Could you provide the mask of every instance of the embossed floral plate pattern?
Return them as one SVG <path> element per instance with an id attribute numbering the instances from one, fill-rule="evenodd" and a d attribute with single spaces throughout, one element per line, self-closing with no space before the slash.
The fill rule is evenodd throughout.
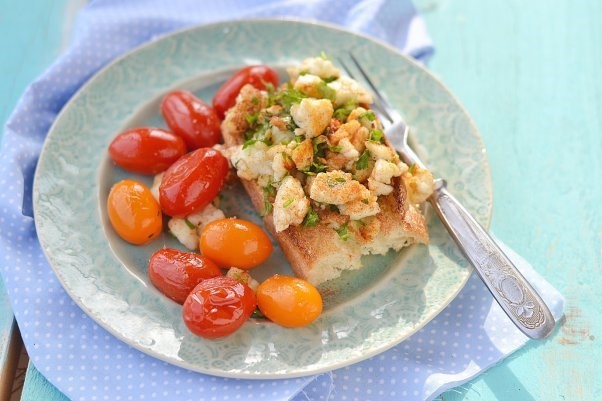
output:
<path id="1" fill-rule="evenodd" d="M 164 125 L 159 114 L 159 100 L 169 90 L 183 86 L 208 101 L 222 80 L 244 64 L 263 63 L 282 68 L 323 52 L 333 55 L 352 49 L 379 86 L 405 116 L 435 173 L 444 173 L 452 189 L 485 226 L 489 221 L 492 195 L 487 161 L 476 128 L 465 111 L 448 90 L 424 69 L 389 46 L 330 26 L 296 21 L 272 20 L 252 20 L 209 25 L 171 34 L 122 56 L 93 77 L 68 103 L 52 127 L 39 160 L 34 185 L 34 209 L 39 238 L 49 262 L 67 292 L 91 318 L 124 342 L 159 359 L 199 372 L 228 377 L 251 378 L 281 378 L 307 375 L 342 367 L 380 353 L 406 339 L 439 313 L 460 291 L 471 272 L 438 221 L 429 216 L 430 246 L 414 246 L 396 254 L 365 258 L 365 269 L 345 275 L 325 289 L 325 311 L 318 320 L 305 328 L 287 329 L 262 320 L 250 320 L 242 329 L 225 339 L 207 340 L 192 335 L 182 322 L 179 306 L 159 293 L 146 278 L 146 263 L 150 254 L 161 246 L 178 246 L 167 233 L 146 247 L 131 246 L 116 237 L 106 217 L 105 203 L 110 185 L 130 175 L 112 165 L 105 150 L 117 132 L 139 125 Z M 228 213 L 260 222 L 242 190 L 235 185 L 222 193 L 222 208 Z M 254 273 L 260 280 L 276 272 L 292 274 L 277 246 L 273 256 Z M 149 184 L 150 177 L 133 176 Z"/>

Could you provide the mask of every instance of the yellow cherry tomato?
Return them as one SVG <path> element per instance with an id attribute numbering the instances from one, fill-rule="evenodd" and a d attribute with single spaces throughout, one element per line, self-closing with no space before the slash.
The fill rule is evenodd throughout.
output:
<path id="1" fill-rule="evenodd" d="M 124 179 L 113 186 L 110 191 L 107 202 L 107 209 L 110 222 L 113 227 L 119 236 L 125 240 L 133 244 L 140 245 L 144 244 L 159 236 L 162 230 L 162 215 L 160 206 L 153 196 L 148 187 L 141 183 L 131 179 Z"/>
<path id="2" fill-rule="evenodd" d="M 316 319 L 322 312 L 323 304 L 321 296 L 317 289 L 310 283 L 299 278 L 281 275 L 274 275 L 269 278 L 259 285 L 256 293 L 258 306 L 261 312 L 270 320 L 280 325 L 287 327 L 298 327 L 307 325 Z"/>
<path id="3" fill-rule="evenodd" d="M 227 218 L 213 221 L 207 224 L 201 234 L 199 242 L 199 248 L 202 254 L 222 267 L 236 267 L 247 270 L 255 267 L 264 262 L 270 255 L 273 249 L 270 239 L 266 233 L 258 226 L 252 222 L 236 218 Z"/>

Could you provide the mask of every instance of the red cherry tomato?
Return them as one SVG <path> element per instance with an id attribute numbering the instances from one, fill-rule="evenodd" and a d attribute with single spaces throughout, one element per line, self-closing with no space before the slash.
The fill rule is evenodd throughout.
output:
<path id="1" fill-rule="evenodd" d="M 188 295 L 201 281 L 222 275 L 221 269 L 213 262 L 204 256 L 197 253 L 187 252 L 183 252 L 176 249 L 164 248 L 153 253 L 149 261 L 148 268 L 149 277 L 152 283 L 165 295 L 180 304 L 183 304 Z"/>
<path id="2" fill-rule="evenodd" d="M 260 227 L 253 223 L 245 220 L 234 218 L 229 218 L 212 221 L 205 226 L 199 240 L 199 246 L 201 253 L 208 257 L 222 267 L 236 267 L 247 270 L 255 267 L 264 262 L 270 255 L 273 248 L 270 239 L 267 235 Z"/>
<path id="3" fill-rule="evenodd" d="M 244 85 L 249 84 L 258 89 L 262 90 L 266 90 L 266 84 L 270 84 L 276 87 L 279 80 L 277 71 L 268 66 L 262 65 L 255 65 L 242 68 L 233 75 L 218 89 L 213 98 L 213 106 L 220 119 L 223 119 L 226 111 L 232 107 L 235 103 L 236 98 Z"/>
<path id="4" fill-rule="evenodd" d="M 217 338 L 226 336 L 238 330 L 249 318 L 256 308 L 256 298 L 254 293 L 247 285 L 229 277 L 222 276 L 205 280 L 198 284 L 187 297 L 183 305 L 182 312 L 184 322 L 191 332 L 206 338 Z"/>
<path id="5" fill-rule="evenodd" d="M 109 219 L 113 227 L 120 237 L 129 242 L 138 245 L 144 244 L 159 236 L 162 230 L 162 216 L 160 207 L 150 191 L 145 185 L 134 180 L 126 179 L 116 183 L 111 189 L 107 201 L 107 209 Z"/>
<path id="6" fill-rule="evenodd" d="M 129 171 L 142 174 L 156 174 L 165 170 L 174 162 L 186 153 L 186 146 L 183 139 L 169 132 L 158 128 L 148 127 L 129 129 L 121 133 L 114 138 L 109 147 L 109 154 L 112 160 L 119 166 Z"/>
<path id="7" fill-rule="evenodd" d="M 298 278 L 280 275 L 275 275 L 270 277 L 258 286 L 257 293 L 257 300 L 260 311 L 270 320 L 280 325 L 287 327 L 298 327 L 306 325 L 312 322 L 321 314 L 323 306 L 321 295 L 313 285 L 306 281 Z"/>
<path id="8" fill-rule="evenodd" d="M 160 108 L 166 123 L 170 129 L 177 135 L 183 138 L 189 150 L 205 147 L 210 147 L 220 142 L 222 138 L 220 128 L 220 120 L 214 109 L 209 105 L 188 91 L 179 90 L 167 94 L 163 99 Z"/>
<path id="9" fill-rule="evenodd" d="M 223 185 L 229 169 L 228 161 L 220 152 L 211 148 L 200 148 L 183 156 L 168 168 L 164 174 L 159 188 L 160 202 L 163 211 L 170 216 L 183 217 L 201 209 L 211 202 L 219 192 Z"/>

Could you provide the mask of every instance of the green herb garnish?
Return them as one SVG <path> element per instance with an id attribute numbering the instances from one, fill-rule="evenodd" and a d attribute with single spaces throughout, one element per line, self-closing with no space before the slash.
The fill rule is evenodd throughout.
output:
<path id="1" fill-rule="evenodd" d="M 279 92 L 274 95 L 274 102 L 282 106 L 286 109 L 289 110 L 292 105 L 300 103 L 302 99 L 306 98 L 305 94 L 291 87 L 283 90 Z"/>
<path id="2" fill-rule="evenodd" d="M 336 186 L 340 183 L 345 183 L 346 181 L 346 179 L 342 177 L 336 177 L 334 178 L 329 178 L 327 184 L 328 186 L 332 188 Z"/>
<path id="3" fill-rule="evenodd" d="M 272 212 L 273 208 L 273 206 L 268 200 L 264 200 L 264 209 L 262 213 L 262 216 L 264 216 Z"/>
<path id="4" fill-rule="evenodd" d="M 259 118 L 259 114 L 257 111 L 256 113 L 250 114 L 245 115 L 245 119 L 250 126 L 253 126 L 257 124 L 258 116 Z"/>
<path id="5" fill-rule="evenodd" d="M 258 141 L 255 139 L 250 139 L 246 141 L 245 141 L 243 145 L 243 149 L 245 149 L 255 144 Z"/>
<path id="6" fill-rule="evenodd" d="M 376 117 L 374 112 L 371 110 L 367 110 L 369 111 L 364 112 L 359 118 L 361 122 L 365 122 L 363 121 L 370 122 L 375 121 Z"/>
<path id="7" fill-rule="evenodd" d="M 196 229 L 197 227 L 196 225 L 189 220 L 188 219 L 184 219 L 185 222 L 189 229 L 190 227 L 191 231 L 192 229 Z"/>
<path id="8" fill-rule="evenodd" d="M 321 98 L 330 100 L 330 101 L 334 102 L 336 98 L 336 92 L 332 87 L 328 86 L 326 82 L 322 80 L 318 85 L 317 89 L 318 89 Z"/>
<path id="9" fill-rule="evenodd" d="M 283 208 L 287 208 L 296 200 L 294 199 L 296 198 L 292 197 L 288 199 L 283 203 Z"/>
<path id="10" fill-rule="evenodd" d="M 355 164 L 355 168 L 358 170 L 362 170 L 368 168 L 370 157 L 371 159 L 371 155 L 369 151 L 369 150 L 366 149 L 360 156 L 358 160 L 357 160 Z"/>
<path id="11" fill-rule="evenodd" d="M 371 141 L 380 143 L 383 137 L 384 137 L 384 132 L 379 129 L 374 129 L 370 134 L 369 140 Z"/>
<path id="12" fill-rule="evenodd" d="M 346 122 L 349 115 L 354 109 L 358 107 L 358 103 L 354 100 L 350 100 L 339 107 L 335 109 L 333 116 L 336 119 L 344 123 Z"/>
<path id="13" fill-rule="evenodd" d="M 303 226 L 308 227 L 312 227 L 317 225 L 317 224 L 320 220 L 319 216 L 315 211 L 314 209 L 310 207 L 308 212 L 304 218 L 303 222 Z"/>
<path id="14" fill-rule="evenodd" d="M 339 236 L 340 239 L 344 241 L 345 241 L 350 238 L 351 233 L 349 231 L 347 225 L 344 225 L 337 230 L 336 231 Z"/>

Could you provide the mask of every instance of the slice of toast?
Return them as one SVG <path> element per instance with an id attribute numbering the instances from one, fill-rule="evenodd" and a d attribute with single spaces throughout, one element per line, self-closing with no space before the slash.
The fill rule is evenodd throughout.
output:
<path id="1" fill-rule="evenodd" d="M 318 220 L 316 224 L 307 224 L 297 219 L 297 224 L 290 224 L 284 229 L 277 229 L 272 208 L 274 197 L 266 193 L 266 177 L 253 177 L 247 174 L 239 167 L 239 176 L 256 210 L 264 215 L 265 228 L 275 237 L 297 276 L 317 285 L 340 276 L 342 271 L 362 268 L 361 256 L 369 254 L 384 254 L 391 249 L 398 250 L 411 244 L 428 242 L 428 235 L 424 216 L 420 213 L 415 205 L 410 203 L 404 179 L 407 172 L 391 179 L 389 186 L 390 193 L 374 197 L 378 205 L 379 212 L 369 217 L 353 220 L 339 211 L 337 207 L 322 204 L 311 199 L 313 209 Z M 253 122 L 247 117 L 255 115 L 267 105 L 267 94 L 248 85 L 240 91 L 236 105 L 228 111 L 222 125 L 222 131 L 225 147 L 242 149 L 242 145 L 249 141 L 247 132 Z M 304 183 L 306 189 L 315 177 L 304 175 L 293 168 L 290 173 Z M 252 160 L 255 170 L 262 171 L 262 165 L 267 168 L 271 158 Z M 390 147 L 385 138 L 381 143 Z M 232 159 L 235 169 L 238 160 Z"/>

